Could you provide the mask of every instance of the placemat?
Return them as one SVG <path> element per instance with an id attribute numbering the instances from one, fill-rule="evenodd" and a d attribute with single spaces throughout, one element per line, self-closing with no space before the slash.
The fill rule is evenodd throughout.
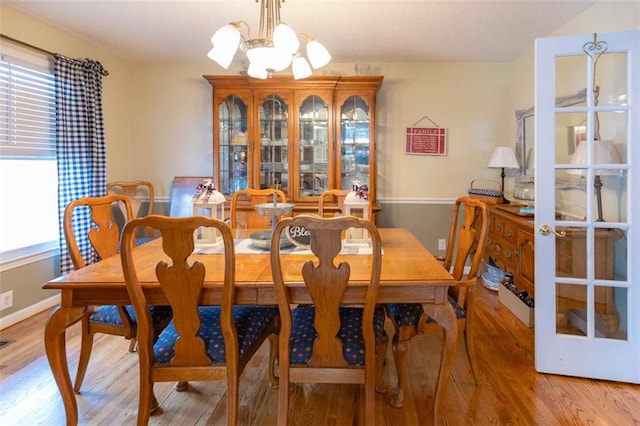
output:
<path id="1" fill-rule="evenodd" d="M 270 250 L 256 247 L 252 244 L 250 239 L 235 239 L 235 254 L 269 254 Z M 371 247 L 344 247 L 344 244 L 340 254 L 345 255 L 363 255 L 372 253 Z M 218 254 L 223 252 L 222 244 L 217 246 L 197 248 L 194 252 L 194 254 Z M 281 253 L 294 254 L 311 254 L 311 250 L 307 249 L 303 249 L 296 246 L 286 247 L 281 249 Z"/>

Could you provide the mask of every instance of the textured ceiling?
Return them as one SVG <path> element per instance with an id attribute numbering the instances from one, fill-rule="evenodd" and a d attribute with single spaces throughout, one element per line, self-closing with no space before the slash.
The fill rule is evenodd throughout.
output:
<path id="1" fill-rule="evenodd" d="M 468 0 L 285 0 L 281 10 L 281 19 L 298 32 L 307 33 L 322 42 L 331 53 L 335 62 L 393 62 L 466 61 L 481 62 L 508 61 L 532 48 L 535 38 L 547 36 L 566 22 L 594 4 L 595 0 Z M 179 61 L 202 60 L 211 47 L 210 36 L 221 26 L 231 21 L 245 20 L 255 34 L 258 26 L 259 8 L 255 0 L 112 0 L 108 1 L 88 0 L 2 0 L 4 6 L 46 21 L 52 25 L 114 50 L 124 57 L 142 61 Z"/>

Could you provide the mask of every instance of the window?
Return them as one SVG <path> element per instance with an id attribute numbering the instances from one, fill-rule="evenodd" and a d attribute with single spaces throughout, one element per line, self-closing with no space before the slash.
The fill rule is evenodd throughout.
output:
<path id="1" fill-rule="evenodd" d="M 0 198 L 2 205 L 0 209 L 0 254 L 3 262 L 34 254 L 58 246 L 59 234 L 57 196 L 57 167 L 55 147 L 55 83 L 50 61 L 44 58 L 28 56 L 19 52 L 10 52 L 3 47 L 0 60 Z"/>

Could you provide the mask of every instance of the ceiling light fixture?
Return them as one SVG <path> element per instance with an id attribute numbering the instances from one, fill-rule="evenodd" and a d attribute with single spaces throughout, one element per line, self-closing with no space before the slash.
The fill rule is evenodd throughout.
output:
<path id="1" fill-rule="evenodd" d="M 291 65 L 293 73 L 295 79 L 302 79 L 312 75 L 311 67 L 316 69 L 327 65 L 331 59 L 331 55 L 323 45 L 304 33 L 299 34 L 305 39 L 307 59 L 299 51 L 300 43 L 296 34 L 292 28 L 282 22 L 280 18 L 280 8 L 284 0 L 254 0 L 260 3 L 260 25 L 257 37 L 251 38 L 249 25 L 244 21 L 231 22 L 215 32 L 211 39 L 213 46 L 207 56 L 225 69 L 229 67 L 238 49 L 243 50 L 249 60 L 248 75 L 255 78 L 264 79 L 269 77 L 275 72 L 282 71 Z M 243 35 L 242 31 L 243 24 L 246 30 Z"/>

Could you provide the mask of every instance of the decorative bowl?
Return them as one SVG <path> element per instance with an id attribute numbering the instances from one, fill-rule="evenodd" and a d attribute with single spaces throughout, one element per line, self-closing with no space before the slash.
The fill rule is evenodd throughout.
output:
<path id="1" fill-rule="evenodd" d="M 266 230 L 262 231 L 257 231 L 250 234 L 249 237 L 252 245 L 260 249 L 269 250 L 271 245 L 272 234 L 272 230 Z M 284 248 L 292 246 L 293 244 L 286 236 L 285 231 L 281 235 L 280 243 L 280 247 Z"/>

